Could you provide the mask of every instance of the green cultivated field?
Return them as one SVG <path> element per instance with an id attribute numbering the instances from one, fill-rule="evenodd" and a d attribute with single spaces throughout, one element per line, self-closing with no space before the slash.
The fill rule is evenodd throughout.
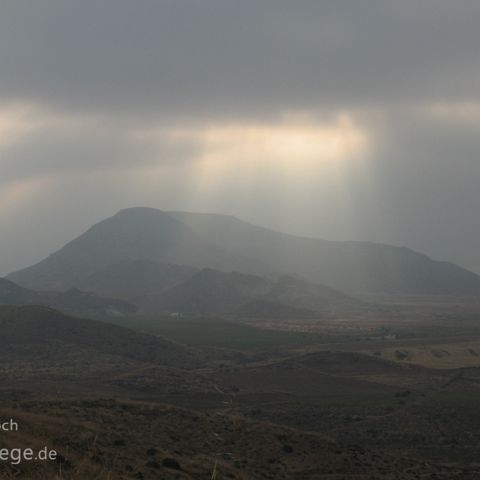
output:
<path id="1" fill-rule="evenodd" d="M 308 346 L 324 343 L 336 343 L 352 341 L 354 337 L 347 335 L 326 335 L 275 330 L 266 330 L 236 323 L 221 320 L 192 317 L 173 318 L 169 317 L 131 317 L 114 320 L 116 324 L 153 334 L 163 336 L 167 338 L 187 345 L 225 348 L 234 349 L 264 349 Z"/>

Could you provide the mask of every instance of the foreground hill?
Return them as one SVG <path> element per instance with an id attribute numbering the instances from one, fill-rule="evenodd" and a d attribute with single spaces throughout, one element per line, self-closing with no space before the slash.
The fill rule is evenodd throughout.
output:
<path id="1" fill-rule="evenodd" d="M 20 432 L 8 435 L 6 441 L 9 448 L 43 445 L 58 449 L 64 464 L 41 462 L 27 462 L 15 468 L 7 464 L 0 474 L 0 478 L 27 478 L 33 480 L 46 478 L 93 479 L 146 479 L 184 480 L 221 479 L 332 480 L 336 479 L 363 480 L 374 478 L 380 480 L 415 480 L 425 478 L 473 479 L 478 472 L 428 464 L 418 461 L 370 451 L 358 446 L 345 446 L 317 434 L 305 432 L 264 422 L 252 422 L 241 417 L 215 413 L 203 413 L 169 406 L 108 400 L 59 400 L 26 404 L 24 412 L 14 412 L 25 429 Z M 12 414 L 12 410 L 3 408 L 0 412 L 5 419 Z M 62 443 L 50 440 L 60 438 Z"/>
<path id="2" fill-rule="evenodd" d="M 61 361 L 65 361 L 65 356 L 83 352 L 90 355 L 90 352 L 128 358 L 138 361 L 179 367 L 196 365 L 198 359 L 186 348 L 161 338 L 139 333 L 126 328 L 98 321 L 77 318 L 66 315 L 50 308 L 38 306 L 0 306 L 0 327 L 2 334 L 2 342 L 0 346 L 0 356 L 7 358 L 31 358 L 38 357 L 43 359 L 47 357 Z"/>
<path id="3" fill-rule="evenodd" d="M 324 284 L 349 292 L 473 295 L 480 294 L 480 276 L 450 263 L 435 261 L 426 256 L 408 249 L 365 242 L 335 242 L 284 234 L 252 225 L 229 216 L 172 212 L 168 213 L 148 208 L 132 208 L 120 212 L 114 216 L 99 223 L 46 259 L 35 265 L 11 274 L 8 278 L 25 287 L 40 290 L 61 290 L 82 285 L 98 272 L 120 262 L 138 260 L 230 271 L 262 275 L 293 273 L 301 275 L 311 282 Z"/>
<path id="4" fill-rule="evenodd" d="M 137 307 L 134 305 L 122 300 L 101 297 L 91 293 L 72 288 L 64 292 L 38 292 L 21 287 L 6 279 L 0 278 L 0 305 L 41 305 L 56 308 L 66 312 L 82 315 L 112 315 L 114 316 L 132 314 L 137 311 Z"/>

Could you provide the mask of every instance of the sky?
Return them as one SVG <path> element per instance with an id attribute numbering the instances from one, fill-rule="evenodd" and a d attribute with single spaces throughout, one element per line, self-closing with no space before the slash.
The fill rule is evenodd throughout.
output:
<path id="1" fill-rule="evenodd" d="M 480 2 L 473 0 L 209 0 L 1 0 L 0 5 L 0 276 L 38 261 L 97 222 L 129 206 L 232 214 L 248 221 L 286 232 L 335 240 L 365 240 L 410 247 L 436 259 L 452 261 L 480 273 L 480 80 Z"/>

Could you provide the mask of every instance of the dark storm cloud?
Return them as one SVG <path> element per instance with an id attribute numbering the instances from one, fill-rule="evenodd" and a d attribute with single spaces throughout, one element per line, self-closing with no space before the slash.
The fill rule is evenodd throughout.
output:
<path id="1" fill-rule="evenodd" d="M 268 114 L 288 109 L 302 109 L 314 105 L 334 108 L 442 98 L 468 98 L 479 95 L 478 60 L 480 2 L 473 1 L 454 2 L 443 0 L 403 1 L 313 1 L 262 0 L 250 1 L 216 0 L 140 0 L 136 1 L 66 0 L 5 0 L 0 7 L 0 55 L 1 61 L 0 96 L 4 98 L 34 98 L 66 108 L 121 111 L 156 115 L 233 115 Z"/>

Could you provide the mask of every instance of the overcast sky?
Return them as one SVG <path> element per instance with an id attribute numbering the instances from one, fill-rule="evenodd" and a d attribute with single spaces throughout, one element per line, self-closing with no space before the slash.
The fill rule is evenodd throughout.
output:
<path id="1" fill-rule="evenodd" d="M 476 0 L 134 0 L 1 0 L 0 5 L 0 276 L 42 259 L 94 223 L 125 207 L 146 205 L 167 210 L 204 211 L 233 214 L 249 221 L 289 232 L 331 239 L 369 240 L 411 247 L 438 259 L 453 261 L 480 273 L 480 2 Z"/>

